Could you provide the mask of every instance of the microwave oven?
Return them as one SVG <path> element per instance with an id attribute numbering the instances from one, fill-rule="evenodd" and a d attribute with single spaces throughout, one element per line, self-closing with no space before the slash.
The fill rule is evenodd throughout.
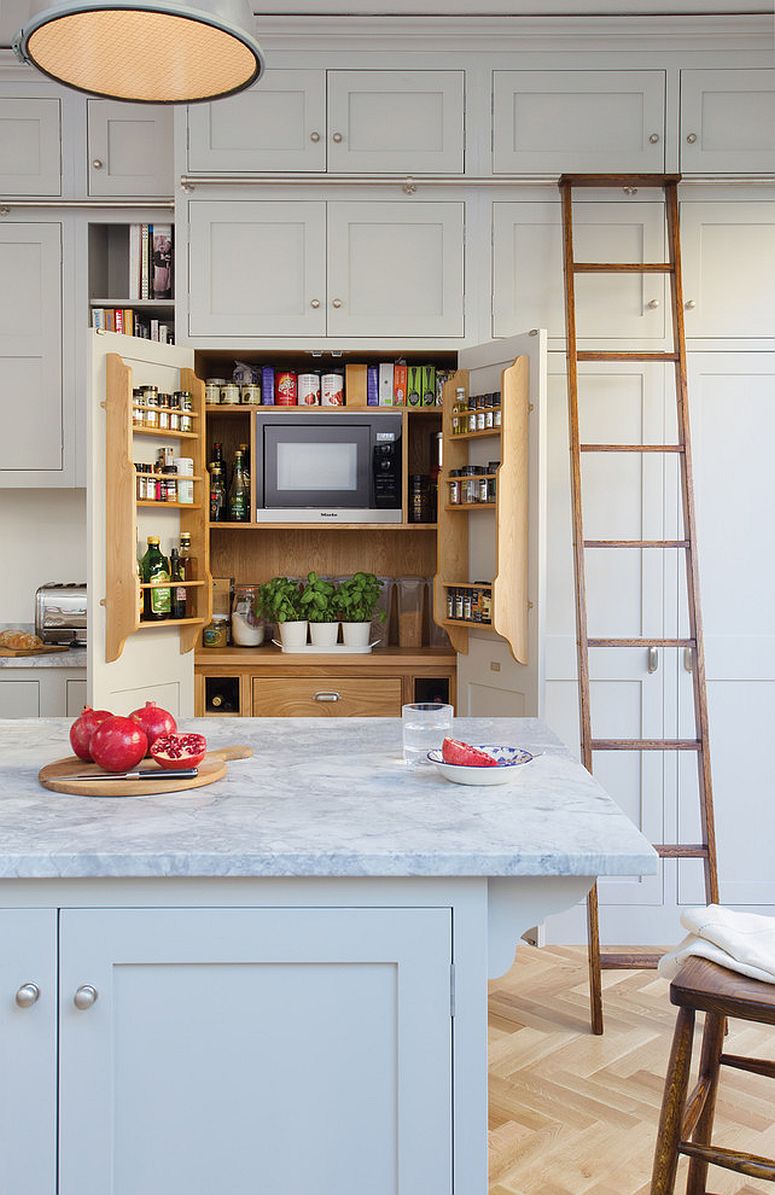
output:
<path id="1" fill-rule="evenodd" d="M 325 413 L 294 410 L 289 411 L 257 412 L 255 465 L 258 522 L 349 523 L 400 523 L 402 519 L 402 415 L 395 413 Z"/>

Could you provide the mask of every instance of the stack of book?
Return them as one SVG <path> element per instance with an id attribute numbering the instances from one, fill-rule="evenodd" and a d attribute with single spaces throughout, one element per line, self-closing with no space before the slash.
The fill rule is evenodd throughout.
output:
<path id="1" fill-rule="evenodd" d="M 147 313 L 130 308 L 111 308 L 93 307 L 92 312 L 92 326 L 97 329 L 121 333 L 164 343 L 174 343 L 174 323 L 170 320 L 149 317 Z"/>
<path id="2" fill-rule="evenodd" d="M 172 225 L 132 224 L 129 231 L 129 299 L 170 301 L 173 296 L 174 250 Z"/>

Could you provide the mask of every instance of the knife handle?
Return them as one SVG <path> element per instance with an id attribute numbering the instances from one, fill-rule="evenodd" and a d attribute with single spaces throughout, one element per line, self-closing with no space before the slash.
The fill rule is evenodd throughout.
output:
<path id="1" fill-rule="evenodd" d="M 252 757 L 254 753 L 252 748 L 248 745 L 243 744 L 241 745 L 232 745 L 212 750 L 207 753 L 211 756 L 225 761 L 234 760 L 247 759 Z"/>

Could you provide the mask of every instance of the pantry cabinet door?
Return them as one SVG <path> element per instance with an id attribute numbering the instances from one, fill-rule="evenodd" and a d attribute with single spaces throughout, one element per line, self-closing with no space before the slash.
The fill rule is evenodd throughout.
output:
<path id="1" fill-rule="evenodd" d="M 464 333 L 463 295 L 464 204 L 456 202 L 332 202 L 328 204 L 328 335 L 384 337 L 462 337 Z"/>
<path id="2" fill-rule="evenodd" d="M 59 100 L 52 98 L 15 98 L 3 95 L 0 99 L 0 193 L 4 196 L 59 196 L 61 192 L 61 109 Z"/>
<path id="3" fill-rule="evenodd" d="M 687 70 L 681 71 L 681 168 L 683 172 L 772 172 L 775 168 L 775 69 L 747 69 Z"/>
<path id="4" fill-rule="evenodd" d="M 513 335 L 516 330 L 534 323 L 547 328 L 550 337 L 565 338 L 562 210 L 559 202 L 532 203 L 496 201 L 493 205 L 493 333 L 496 337 Z M 580 339 L 649 340 L 665 337 L 668 296 L 663 275 L 589 274 L 576 276 L 577 332 Z M 643 202 L 603 203 L 574 203 L 574 254 L 577 261 L 604 262 L 640 262 L 665 260 L 663 205 Z"/>
<path id="5" fill-rule="evenodd" d="M 60 223 L 0 223 L 0 279 L 13 279 L 13 285 L 0 287 L 0 410 L 3 432 L 0 442 L 0 486 L 51 485 L 51 478 L 62 472 L 64 424 L 62 346 L 62 231 Z"/>
<path id="6" fill-rule="evenodd" d="M 36 718 L 41 716 L 41 710 L 40 680 L 35 679 L 23 679 L 6 676 L 0 677 L 0 718 L 5 719 Z"/>
<path id="7" fill-rule="evenodd" d="M 29 1192 L 38 1195 L 55 1195 L 57 1189 L 56 1174 L 57 1092 L 56 1027 L 57 992 L 56 973 L 57 947 L 57 911 L 46 909 L 0 910 L 0 1052 L 3 1062 L 0 1072 L 0 1189 L 4 1193 Z"/>
<path id="8" fill-rule="evenodd" d="M 775 339 L 775 206 L 770 202 L 689 202 L 681 204 L 686 337 L 764 338 Z"/>
<path id="9" fill-rule="evenodd" d="M 93 196 L 118 197 L 164 197 L 173 195 L 173 128 L 171 108 L 160 105 L 136 105 L 104 100 L 88 100 L 87 105 L 88 137 L 88 193 Z"/>
<path id="10" fill-rule="evenodd" d="M 330 71 L 328 77 L 329 170 L 344 172 L 365 172 L 460 173 L 463 169 L 464 111 L 464 73 L 460 71 Z"/>
<path id="11" fill-rule="evenodd" d="M 190 295 L 189 334 L 193 337 L 219 336 L 240 338 L 276 336 L 325 335 L 326 325 L 325 231 L 327 206 L 322 202 L 232 201 L 192 201 L 189 206 L 190 248 Z"/>
<path id="12" fill-rule="evenodd" d="M 209 104 L 191 105 L 188 110 L 188 162 L 190 170 L 235 173 L 270 171 L 324 171 L 326 164 L 326 131 L 325 118 L 326 96 L 325 71 L 311 69 L 268 69 L 254 86 L 234 96 Z"/>
<path id="13" fill-rule="evenodd" d="M 451 1188 L 451 1027 L 450 1004 L 451 914 L 449 909 L 270 908 L 173 910 L 64 910 L 61 915 L 61 1195 L 135 1195 L 144 1191 L 211 1195 L 215 1192 L 334 1195 L 449 1195 Z M 97 989 L 97 1001 L 83 1012 L 74 1006 L 74 994 L 85 984 Z"/>
<path id="14" fill-rule="evenodd" d="M 577 70 L 539 71 L 495 71 L 493 77 L 493 168 L 495 173 L 543 174 L 637 172 L 661 172 L 664 168 L 665 78 L 664 71 L 605 71 Z"/>

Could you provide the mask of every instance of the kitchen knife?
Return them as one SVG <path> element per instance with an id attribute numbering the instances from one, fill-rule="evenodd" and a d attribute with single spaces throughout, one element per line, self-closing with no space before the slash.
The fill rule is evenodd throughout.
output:
<path id="1" fill-rule="evenodd" d="M 182 778 L 195 778 L 198 774 L 198 768 L 182 769 L 147 769 L 139 771 L 115 773 L 80 774 L 66 777 L 68 781 L 107 781 L 111 782 L 117 780 L 151 780 L 155 781 Z"/>

